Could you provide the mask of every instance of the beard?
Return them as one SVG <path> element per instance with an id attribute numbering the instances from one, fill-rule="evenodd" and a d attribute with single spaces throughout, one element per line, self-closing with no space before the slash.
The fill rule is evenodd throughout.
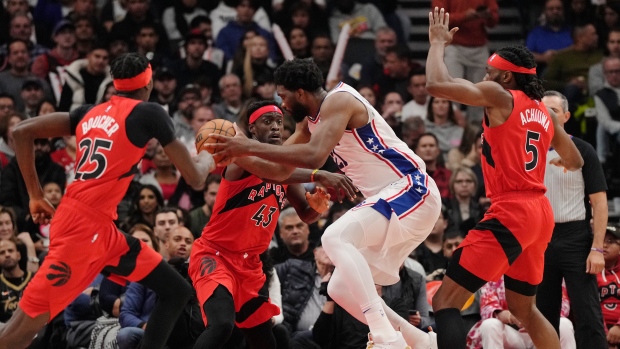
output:
<path id="1" fill-rule="evenodd" d="M 298 103 L 297 103 L 292 107 L 291 111 L 291 115 L 297 124 L 298 123 L 302 121 L 303 121 L 305 117 L 309 115 L 309 108 L 306 107 Z"/>

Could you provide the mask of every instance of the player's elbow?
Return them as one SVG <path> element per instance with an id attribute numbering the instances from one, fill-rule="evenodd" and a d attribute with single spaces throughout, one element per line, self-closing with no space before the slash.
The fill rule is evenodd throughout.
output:
<path id="1" fill-rule="evenodd" d="M 434 81 L 427 81 L 426 86 L 427 92 L 431 95 L 436 97 L 441 96 L 442 92 L 442 83 Z"/>
<path id="2" fill-rule="evenodd" d="M 566 164 L 565 167 L 567 170 L 572 171 L 576 171 L 582 168 L 584 163 L 583 158 L 580 156 L 579 156 L 571 160 L 570 163 Z"/>

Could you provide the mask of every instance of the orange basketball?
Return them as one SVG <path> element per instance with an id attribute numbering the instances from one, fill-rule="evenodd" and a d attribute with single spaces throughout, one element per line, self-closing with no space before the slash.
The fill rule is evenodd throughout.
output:
<path id="1" fill-rule="evenodd" d="M 208 136 L 211 134 L 220 134 L 226 136 L 231 136 L 231 137 L 235 135 L 235 131 L 232 123 L 224 119 L 215 119 L 207 122 L 200 128 L 196 136 L 195 140 L 195 144 L 197 152 L 200 152 L 202 147 L 205 143 L 215 143 L 218 141 L 214 138 Z M 214 153 L 214 149 L 205 149 L 211 153 Z"/>

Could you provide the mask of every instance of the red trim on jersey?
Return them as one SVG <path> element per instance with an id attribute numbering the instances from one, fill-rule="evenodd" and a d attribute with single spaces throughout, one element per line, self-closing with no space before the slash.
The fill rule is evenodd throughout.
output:
<path id="1" fill-rule="evenodd" d="M 376 128 L 375 120 L 374 118 L 371 122 L 371 126 L 375 134 L 381 143 L 385 150 L 390 149 L 380 135 L 377 129 Z"/>
<path id="2" fill-rule="evenodd" d="M 353 134 L 355 138 L 363 149 L 369 153 L 374 155 L 379 159 L 384 162 L 385 162 L 401 179 L 404 175 L 388 161 L 382 157 L 380 155 L 370 151 L 370 150 L 366 148 L 363 142 L 359 137 L 357 133 L 358 132 L 353 132 Z"/>
<path id="3" fill-rule="evenodd" d="M 410 178 L 410 176 L 407 176 L 408 185 L 400 191 L 394 195 L 384 200 L 388 201 L 392 200 L 397 197 L 401 196 L 402 194 L 406 192 L 412 188 L 412 182 Z"/>
<path id="4" fill-rule="evenodd" d="M 426 193 L 419 202 L 415 205 L 409 210 L 405 212 L 399 216 L 398 215 L 399 219 L 403 219 L 404 218 L 410 214 L 423 204 L 430 193 L 430 191 L 428 188 L 428 175 L 425 175 L 426 180 L 425 181 L 425 187 L 427 188 L 427 192 Z"/>

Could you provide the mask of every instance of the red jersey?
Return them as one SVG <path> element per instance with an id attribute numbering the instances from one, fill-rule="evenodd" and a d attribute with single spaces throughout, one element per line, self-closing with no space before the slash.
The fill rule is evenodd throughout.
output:
<path id="1" fill-rule="evenodd" d="M 495 195 L 509 192 L 522 191 L 538 191 L 545 192 L 544 178 L 547 152 L 554 134 L 553 122 L 545 106 L 541 101 L 531 99 L 521 91 L 515 90 L 509 90 L 513 97 L 513 110 L 509 117 L 502 125 L 490 128 L 487 124 L 487 115 L 483 123 L 482 148 L 482 157 L 481 161 L 487 197 L 491 198 Z"/>
<path id="2" fill-rule="evenodd" d="M 94 106 L 82 119 L 77 125 L 75 132 L 77 148 L 76 156 L 75 177 L 74 181 L 67 187 L 66 196 L 82 202 L 91 207 L 96 207 L 103 213 L 115 219 L 117 218 L 116 208 L 118 204 L 125 194 L 135 172 L 133 167 L 137 165 L 147 149 L 141 149 L 132 144 L 127 135 L 125 127 L 125 120 L 132 110 L 141 101 L 133 99 L 118 97 L 114 97 L 110 101 Z"/>
<path id="3" fill-rule="evenodd" d="M 607 327 L 615 325 L 620 325 L 620 279 L 618 275 L 620 274 L 620 264 L 616 264 L 612 269 L 604 269 L 601 273 L 597 274 L 597 279 L 599 294 L 604 322 Z"/>
<path id="4" fill-rule="evenodd" d="M 259 254 L 265 251 L 268 247 L 276 227 L 280 212 L 283 207 L 287 186 L 283 185 L 267 183 L 254 175 L 249 175 L 248 177 L 234 181 L 228 181 L 222 178 L 214 206 L 212 215 L 201 236 L 195 243 L 199 244 L 210 243 L 229 251 L 234 252 L 254 253 Z"/>

